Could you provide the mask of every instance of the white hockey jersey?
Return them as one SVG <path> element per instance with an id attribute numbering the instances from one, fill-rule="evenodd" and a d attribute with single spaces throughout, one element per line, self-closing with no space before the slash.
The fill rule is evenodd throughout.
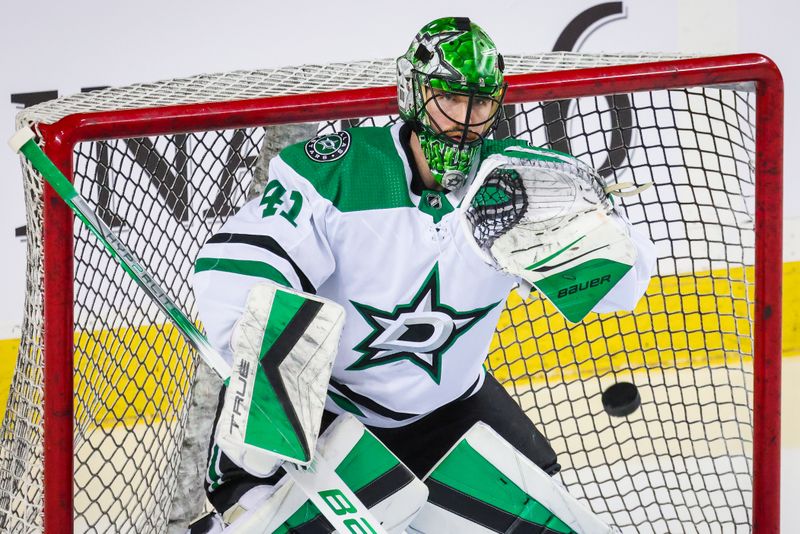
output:
<path id="1" fill-rule="evenodd" d="M 346 308 L 346 320 L 332 374 L 326 408 L 336 413 L 351 412 L 367 425 L 386 427 L 406 425 L 452 400 L 470 395 L 482 385 L 484 360 L 504 302 L 518 280 L 486 264 L 469 246 L 453 209 L 461 201 L 458 194 L 425 190 L 415 173 L 408 144 L 410 129 L 400 123 L 390 128 L 356 128 L 286 147 L 269 165 L 269 179 L 262 197 L 246 204 L 202 247 L 195 266 L 194 287 L 200 315 L 211 343 L 231 362 L 230 336 L 252 286 L 266 279 L 336 301 Z M 647 288 L 655 258 L 653 244 L 633 231 L 640 258 L 634 267 L 595 308 L 595 312 L 632 309 Z M 482 150 L 482 158 L 522 142 L 488 140 Z"/>

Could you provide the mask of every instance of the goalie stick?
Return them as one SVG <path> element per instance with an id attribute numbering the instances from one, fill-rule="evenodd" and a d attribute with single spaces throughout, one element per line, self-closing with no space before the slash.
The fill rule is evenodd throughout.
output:
<path id="1" fill-rule="evenodd" d="M 201 358 L 224 380 L 231 376 L 231 367 L 211 345 L 205 336 L 171 299 L 133 253 L 96 214 L 70 182 L 35 142 L 36 135 L 31 128 L 22 128 L 8 142 L 14 152 L 22 154 L 44 178 L 90 231 L 96 236 L 132 279 L 150 296 L 196 350 Z M 360 532 L 375 534 L 387 534 L 378 521 L 321 456 L 307 468 L 288 461 L 283 464 L 285 470 L 307 494 L 309 498 L 339 533 Z M 324 497 L 331 491 L 345 498 L 350 506 L 342 507 L 339 501 Z"/>

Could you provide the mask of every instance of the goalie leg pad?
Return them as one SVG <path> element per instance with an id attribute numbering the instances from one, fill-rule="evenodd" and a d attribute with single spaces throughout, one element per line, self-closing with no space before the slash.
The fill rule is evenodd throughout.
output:
<path id="1" fill-rule="evenodd" d="M 401 534 L 427 500 L 428 488 L 380 442 L 376 437 L 351 415 L 345 414 L 337 418 L 319 438 L 318 451 L 335 469 L 338 474 L 390 534 Z M 296 483 L 287 476 L 274 488 L 256 488 L 242 498 L 235 514 L 226 513 L 226 518 L 232 522 L 224 532 L 228 534 L 252 534 L 292 531 L 331 532 L 332 528 Z M 347 503 L 338 499 L 337 504 L 346 509 Z"/>
<path id="2" fill-rule="evenodd" d="M 216 443 L 234 463 L 256 476 L 266 476 L 273 471 L 279 458 L 302 464 L 308 464 L 318 436 L 330 375 L 344 321 L 344 309 L 330 300 L 290 290 L 267 282 L 253 287 L 248 296 L 244 313 L 234 329 L 232 340 L 234 358 L 231 375 L 217 428 Z"/>
<path id="3" fill-rule="evenodd" d="M 513 531 L 591 534 L 609 534 L 619 531 L 604 523 L 587 508 L 573 497 L 555 480 L 522 455 L 484 423 L 476 423 L 424 479 L 430 490 L 429 502 L 412 522 L 408 532 L 424 534 L 484 534 Z"/>

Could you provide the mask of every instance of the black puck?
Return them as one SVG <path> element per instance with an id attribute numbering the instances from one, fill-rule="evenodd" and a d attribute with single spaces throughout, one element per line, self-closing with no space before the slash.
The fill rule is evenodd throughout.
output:
<path id="1" fill-rule="evenodd" d="M 637 388 L 634 384 L 627 382 L 619 382 L 612 385 L 605 390 L 602 395 L 602 402 L 604 409 L 610 416 L 617 417 L 624 417 L 629 415 L 638 409 L 641 404 L 641 398 Z"/>

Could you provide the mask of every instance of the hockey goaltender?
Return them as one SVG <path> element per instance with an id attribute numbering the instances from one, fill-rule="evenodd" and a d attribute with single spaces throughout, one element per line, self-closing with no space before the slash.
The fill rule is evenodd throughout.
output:
<path id="1" fill-rule="evenodd" d="M 205 490 L 216 511 L 192 523 L 190 533 L 243 532 L 332 532 L 328 517 L 338 516 L 353 533 L 614 532 L 566 492 L 557 480 L 560 465 L 551 444 L 482 364 L 509 291 L 540 291 L 569 321 L 579 321 L 590 311 L 631 310 L 644 293 L 656 263 L 653 244 L 617 213 L 598 174 L 576 158 L 513 139 L 491 139 L 502 113 L 506 89 L 503 58 L 488 35 L 468 18 L 441 18 L 424 26 L 397 62 L 400 122 L 390 127 L 356 127 L 286 147 L 270 163 L 264 194 L 243 206 L 203 247 L 197 258 L 193 283 L 201 318 L 212 343 L 233 366 L 232 379 L 222 390 L 209 452 Z M 323 514 L 308 500 L 314 477 L 332 476 L 332 469 L 353 492 L 318 492 L 332 508 Z M 308 469 L 302 477 L 288 475 L 290 462 L 303 465 L 323 460 L 331 469 Z"/>

